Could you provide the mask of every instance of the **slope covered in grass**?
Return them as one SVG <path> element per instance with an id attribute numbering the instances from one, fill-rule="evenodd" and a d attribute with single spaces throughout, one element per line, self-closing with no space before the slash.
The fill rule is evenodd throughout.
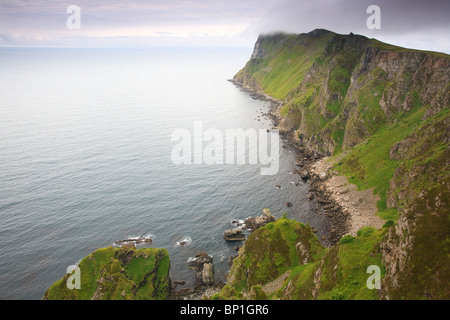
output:
<path id="1" fill-rule="evenodd" d="M 109 247 L 99 249 L 83 259 L 79 262 L 80 278 L 81 282 L 80 289 L 68 289 L 67 280 L 75 273 L 68 274 L 53 284 L 47 291 L 43 299 L 54 300 L 87 300 L 91 299 L 114 300 L 159 300 L 168 298 L 169 290 L 169 258 L 167 250 L 163 249 L 147 248 L 137 249 L 133 247 L 124 247 L 118 248 Z"/>

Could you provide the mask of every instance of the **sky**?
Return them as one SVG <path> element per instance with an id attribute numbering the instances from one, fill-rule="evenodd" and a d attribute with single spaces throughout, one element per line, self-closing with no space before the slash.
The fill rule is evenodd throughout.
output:
<path id="1" fill-rule="evenodd" d="M 100 47 L 137 48 L 177 46 L 222 47 L 252 47 L 259 34 L 283 31 L 295 33 L 305 33 L 317 28 L 321 28 L 344 34 L 352 32 L 393 44 L 406 47 L 450 53 L 450 0 L 247 0 L 44 0 L 0 0 L 0 46 L 63 47 Z M 376 5 L 380 8 L 379 29 L 369 29 L 366 21 L 372 17 L 373 12 L 366 12 L 369 5 Z M 78 20 L 73 11 L 66 11 L 71 4 L 80 8 Z"/>

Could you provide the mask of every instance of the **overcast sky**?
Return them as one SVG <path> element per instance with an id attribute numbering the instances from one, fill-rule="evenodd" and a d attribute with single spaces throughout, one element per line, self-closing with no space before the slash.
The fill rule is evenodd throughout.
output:
<path id="1" fill-rule="evenodd" d="M 450 53 L 450 0 L 258 0 L 44 0 L 0 0 L 0 46 L 50 46 L 73 47 L 141 47 L 164 46 L 213 46 L 252 47 L 259 33 L 279 31 L 298 33 L 308 32 L 316 28 L 323 28 L 340 33 L 354 33 L 361 34 L 394 44 L 412 48 L 440 51 Z M 365 22 L 372 15 L 366 12 L 369 5 L 379 5 L 381 13 L 381 29 L 369 30 Z M 77 5 L 80 9 L 80 29 L 68 29 L 66 22 L 70 15 L 66 9 L 71 5 Z"/>

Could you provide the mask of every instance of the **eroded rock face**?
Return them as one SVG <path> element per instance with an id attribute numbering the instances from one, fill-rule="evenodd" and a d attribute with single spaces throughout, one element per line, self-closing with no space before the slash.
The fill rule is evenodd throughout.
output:
<path id="1" fill-rule="evenodd" d="M 196 270 L 196 277 L 195 286 L 198 287 L 207 286 L 211 286 L 215 284 L 214 277 L 214 272 L 213 257 L 209 255 L 205 252 L 201 252 L 195 255 L 195 259 L 191 260 L 188 265 L 190 269 Z"/>
<path id="2" fill-rule="evenodd" d="M 205 263 L 203 266 L 202 272 L 201 273 L 202 279 L 202 283 L 207 286 L 212 286 L 214 283 L 214 267 L 212 263 Z"/>

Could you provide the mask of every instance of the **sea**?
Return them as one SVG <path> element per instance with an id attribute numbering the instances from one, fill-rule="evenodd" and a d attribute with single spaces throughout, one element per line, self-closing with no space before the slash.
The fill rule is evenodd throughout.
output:
<path id="1" fill-rule="evenodd" d="M 237 254 L 235 247 L 243 244 L 227 242 L 223 237 L 224 231 L 236 227 L 232 222 L 261 214 L 266 207 L 278 218 L 283 215 L 311 225 L 325 233 L 325 223 L 314 211 L 314 201 L 307 201 L 308 187 L 294 172 L 296 165 L 295 153 L 280 136 L 279 169 L 275 175 L 261 175 L 262 163 L 174 163 L 172 154 L 177 143 L 172 134 L 180 129 L 194 133 L 195 124 L 201 123 L 204 131 L 211 129 L 225 133 L 228 129 L 272 130 L 274 124 L 264 115 L 270 108 L 270 102 L 255 99 L 247 92 L 227 81 L 244 66 L 251 54 L 252 48 L 79 49 L 70 48 L 0 48 L 0 299 L 27 300 L 41 299 L 50 285 L 64 276 L 69 266 L 77 264 L 82 258 L 99 248 L 110 246 L 116 241 L 133 237 L 152 237 L 151 247 L 167 248 L 171 259 L 170 276 L 172 280 L 185 280 L 186 284 L 177 288 L 193 287 L 195 275 L 188 267 L 188 261 L 201 251 L 213 256 L 216 280 L 225 281 L 230 267 L 229 257 Z"/>

